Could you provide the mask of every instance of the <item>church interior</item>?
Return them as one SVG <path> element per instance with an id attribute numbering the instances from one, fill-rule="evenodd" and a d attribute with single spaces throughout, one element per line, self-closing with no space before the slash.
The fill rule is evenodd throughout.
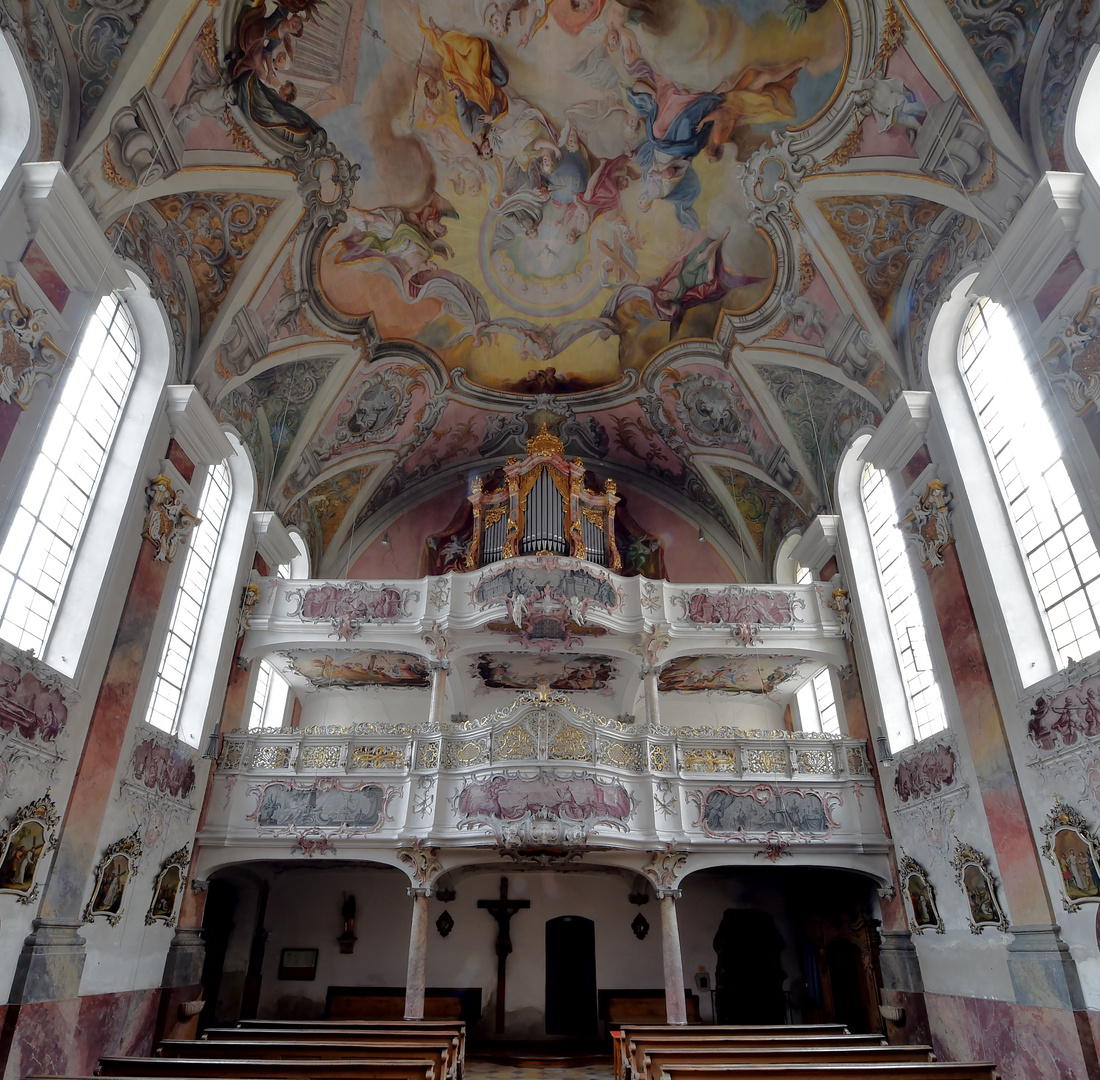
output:
<path id="1" fill-rule="evenodd" d="M 1067 0 L 0 0 L 0 994 L 3 1080 L 100 1075 L 461 1080 L 464 1060 L 556 1060 L 592 1050 L 618 1080 L 836 1076 L 1100 1077 L 1100 83 L 1100 4 Z M 446 1035 L 443 1057 L 427 1066 L 325 1062 L 228 1061 L 232 1040 L 295 1038 L 299 1057 L 336 1029 L 358 1055 Z"/>

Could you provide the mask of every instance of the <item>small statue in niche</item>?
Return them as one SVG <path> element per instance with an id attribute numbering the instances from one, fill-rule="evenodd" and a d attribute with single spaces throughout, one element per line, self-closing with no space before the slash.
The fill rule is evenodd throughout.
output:
<path id="1" fill-rule="evenodd" d="M 341 953 L 348 954 L 352 953 L 357 939 L 355 934 L 356 902 L 354 895 L 342 892 L 343 902 L 341 911 L 343 922 L 343 931 L 337 938 Z"/>

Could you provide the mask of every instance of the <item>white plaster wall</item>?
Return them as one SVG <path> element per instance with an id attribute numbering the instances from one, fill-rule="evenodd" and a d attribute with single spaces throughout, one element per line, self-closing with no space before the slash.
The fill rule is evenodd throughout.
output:
<path id="1" fill-rule="evenodd" d="M 778 730 L 784 727 L 783 719 L 786 702 L 760 696 L 722 694 L 718 692 L 674 692 L 659 694 L 659 706 L 662 725 L 670 727 L 689 726 L 731 726 L 749 730 L 753 729 Z"/>
<path id="2" fill-rule="evenodd" d="M 654 898 L 640 908 L 628 902 L 634 879 L 628 875 L 597 872 L 518 872 L 504 863 L 457 875 L 456 900 L 445 905 L 432 897 L 429 902 L 428 987 L 482 987 L 483 1034 L 492 1035 L 496 980 L 496 923 L 476 902 L 498 897 L 501 875 L 508 877 L 510 897 L 530 900 L 531 906 L 512 917 L 511 932 L 514 950 L 508 962 L 506 1039 L 544 1036 L 546 922 L 563 915 L 581 915 L 595 922 L 597 988 L 663 989 L 659 907 Z M 304 866 L 276 873 L 267 908 L 267 939 L 259 1017 L 320 1016 L 329 985 L 404 986 L 412 902 L 406 894 L 407 878 L 397 871 L 371 868 Z M 787 977 L 784 987 L 799 996 L 803 980 L 796 938 L 784 893 L 791 881 L 784 872 L 762 867 L 737 876 L 702 873 L 686 879 L 678 909 L 685 984 L 695 990 L 694 975 L 702 967 L 713 977 L 715 966 L 713 940 L 726 908 L 753 907 L 770 913 L 785 944 L 781 962 Z M 290 946 L 319 949 L 317 977 L 314 981 L 281 981 L 276 977 L 281 950 Z M 353 955 L 340 955 L 337 944 L 343 890 L 355 895 L 358 909 L 357 942 Z M 640 909 L 652 926 L 644 941 L 635 938 L 629 926 Z M 433 924 L 446 907 L 456 923 L 448 938 L 441 938 Z M 230 946 L 230 956 L 246 959 L 247 941 L 238 940 L 252 929 L 241 926 Z M 704 1021 L 713 1019 L 709 995 L 702 994 L 699 1001 Z"/>
<path id="3" fill-rule="evenodd" d="M 306 691 L 298 692 L 302 705 L 300 727 L 314 726 L 349 725 L 365 722 L 420 724 L 428 719 L 430 703 L 430 688 L 409 687 L 405 688 Z"/>

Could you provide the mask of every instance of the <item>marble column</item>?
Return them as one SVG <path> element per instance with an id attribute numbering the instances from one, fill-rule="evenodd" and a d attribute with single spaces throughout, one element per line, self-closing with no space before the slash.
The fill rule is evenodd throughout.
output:
<path id="1" fill-rule="evenodd" d="M 450 670 L 450 662 L 446 660 L 431 660 L 430 664 L 431 676 L 431 693 L 429 711 L 429 719 L 433 730 L 438 730 L 443 723 L 445 705 L 447 676 Z"/>
<path id="2" fill-rule="evenodd" d="M 664 975 L 667 1023 L 675 1025 L 687 1024 L 682 955 L 675 902 L 681 895 L 680 890 L 657 888 L 657 894 L 660 905 L 662 936 L 662 955 Z"/>
<path id="3" fill-rule="evenodd" d="M 424 1013 L 429 915 L 428 902 L 432 890 L 424 888 L 409 888 L 408 892 L 413 899 L 413 908 L 408 961 L 404 1019 L 409 1020 L 423 1020 Z"/>
<path id="4" fill-rule="evenodd" d="M 658 676 L 661 668 L 660 664 L 643 663 L 642 669 L 646 720 L 651 731 L 660 725 L 660 715 L 658 691 Z"/>

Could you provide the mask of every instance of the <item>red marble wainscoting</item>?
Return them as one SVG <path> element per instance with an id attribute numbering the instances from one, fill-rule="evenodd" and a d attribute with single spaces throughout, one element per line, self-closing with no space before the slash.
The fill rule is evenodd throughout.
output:
<path id="1" fill-rule="evenodd" d="M 885 1021 L 885 1032 L 890 1043 L 896 1045 L 930 1045 L 932 1041 L 924 993 L 896 990 L 884 990 L 880 991 L 883 1005 L 899 1007 L 904 1010 L 904 1017 L 900 1022 Z"/>
<path id="2" fill-rule="evenodd" d="M 1001 1080 L 1090 1080 L 1098 1075 L 1095 1038 L 1100 1032 L 1100 1013 L 1051 1009 L 1002 1001 L 926 993 L 925 999 L 934 1049 L 939 1059 L 960 1061 L 975 1060 L 991 1061 L 996 1064 Z"/>
<path id="3" fill-rule="evenodd" d="M 149 1055 L 152 1051 L 163 989 L 156 988 L 86 996 L 75 999 L 5 1006 L 8 1011 L 17 1010 L 10 1052 L 4 1072 L 5 1080 L 16 1080 L 27 1075 L 90 1076 L 103 1055 Z"/>

